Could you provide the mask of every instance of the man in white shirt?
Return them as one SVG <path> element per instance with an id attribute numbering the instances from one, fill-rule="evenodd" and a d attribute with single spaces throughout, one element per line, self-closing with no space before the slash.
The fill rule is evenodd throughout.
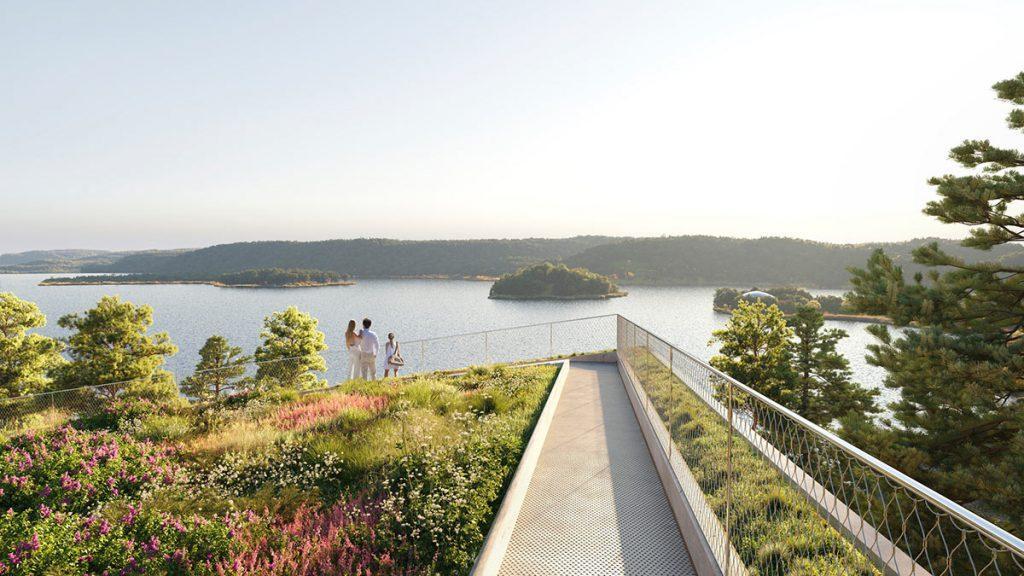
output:
<path id="1" fill-rule="evenodd" d="M 376 362 L 379 349 L 379 341 L 377 335 L 370 328 L 372 323 L 370 319 L 364 318 L 362 322 L 363 327 L 359 334 L 360 338 L 359 344 L 360 350 L 360 377 L 366 380 L 376 380 Z"/>

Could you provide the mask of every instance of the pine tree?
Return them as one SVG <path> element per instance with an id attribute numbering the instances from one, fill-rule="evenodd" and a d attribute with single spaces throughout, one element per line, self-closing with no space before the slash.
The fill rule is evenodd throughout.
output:
<path id="1" fill-rule="evenodd" d="M 811 421 L 826 426 L 834 421 L 851 413 L 862 414 L 872 414 L 878 411 L 874 399 L 878 391 L 863 388 L 850 380 L 852 374 L 848 360 L 836 350 L 837 343 L 848 335 L 844 330 L 824 327 L 824 318 L 819 308 L 812 303 L 800 308 L 788 322 L 794 333 L 795 339 L 792 344 L 792 362 L 795 375 L 796 401 L 792 408 Z"/>
<path id="2" fill-rule="evenodd" d="M 200 359 L 193 374 L 184 380 L 181 385 L 182 392 L 193 398 L 204 400 L 219 400 L 222 395 L 245 386 L 246 365 L 253 358 L 243 355 L 241 347 L 231 346 L 224 336 L 215 335 L 210 337 L 199 351 Z"/>
<path id="3" fill-rule="evenodd" d="M 46 324 L 46 318 L 35 304 L 18 298 L 12 293 L 0 293 L 0 398 L 23 395 L 41 391 L 48 387 L 51 382 L 50 373 L 64 363 L 61 353 L 64 347 L 59 341 L 37 334 L 27 333 L 30 329 L 42 327 Z"/>
<path id="4" fill-rule="evenodd" d="M 907 283 L 900 268 L 881 252 L 874 254 L 864 270 L 852 270 L 854 289 L 848 302 L 860 312 L 889 315 L 898 325 L 911 327 L 896 335 L 884 326 L 870 327 L 880 343 L 870 346 L 869 362 L 887 370 L 886 385 L 901 394 L 891 407 L 895 421 L 891 427 L 871 430 L 862 422 L 857 432 L 864 441 L 872 441 L 902 469 L 961 502 L 982 502 L 999 507 L 1000 518 L 1024 527 L 1024 500 L 1005 493 L 1006 477 L 1024 478 L 1024 347 L 1024 267 L 1007 261 L 964 262 L 931 244 L 915 250 L 914 260 L 933 269 Z M 1024 153 L 994 146 L 987 140 L 968 140 L 951 150 L 951 158 L 972 172 L 930 179 L 939 198 L 927 204 L 924 212 L 943 222 L 972 226 L 964 245 L 982 250 L 1004 244 L 1024 242 L 1024 214 L 1015 213 L 1024 197 L 1024 176 L 1015 169 L 1024 167 Z M 1024 73 L 993 85 L 999 100 L 1024 106 Z M 1024 131 L 1024 110 L 1014 107 L 1006 119 L 1010 129 Z"/>
<path id="5" fill-rule="evenodd" d="M 740 300 L 725 329 L 713 331 L 712 343 L 717 342 L 721 344 L 719 353 L 710 360 L 711 365 L 774 400 L 789 406 L 794 398 L 794 375 L 790 365 L 792 329 L 788 327 L 784 316 L 777 306 L 763 303 Z"/>
<path id="6" fill-rule="evenodd" d="M 326 370 L 326 363 L 320 353 L 327 349 L 324 333 L 318 330 L 318 321 L 311 316 L 300 311 L 292 305 L 285 310 L 268 316 L 264 321 L 264 329 L 261 334 L 264 343 L 256 349 L 255 358 L 259 365 L 256 377 L 261 387 L 285 386 L 300 389 L 310 389 L 324 386 L 326 381 L 317 377 L 313 372 Z"/>
<path id="7" fill-rule="evenodd" d="M 68 314 L 59 319 L 58 325 L 74 332 L 66 339 L 71 362 L 57 370 L 57 383 L 61 389 L 104 385 L 96 391 L 110 398 L 124 393 L 156 400 L 168 400 L 178 396 L 173 374 L 161 368 L 166 356 L 176 354 L 177 348 L 165 333 L 147 334 L 152 322 L 152 308 L 146 305 L 138 306 L 114 296 L 104 296 L 95 307 L 82 314 Z"/>

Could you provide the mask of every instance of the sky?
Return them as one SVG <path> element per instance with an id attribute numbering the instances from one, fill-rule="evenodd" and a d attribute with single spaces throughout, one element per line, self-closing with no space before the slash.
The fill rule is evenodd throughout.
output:
<path id="1" fill-rule="evenodd" d="M 990 85 L 1024 70 L 1024 3 L 1019 0 L 770 2 L 759 1 L 413 2 L 0 2 L 0 252 L 63 248 L 130 249 L 186 247 L 262 239 L 562 237 L 583 234 L 646 236 L 704 234 L 744 237 L 787 236 L 844 243 L 964 235 L 963 229 L 940 224 L 920 212 L 934 195 L 927 178 L 956 171 L 947 150 L 966 138 L 990 138 L 998 144 L 1024 146 L 1003 124 L 1010 107 L 996 100 Z"/>

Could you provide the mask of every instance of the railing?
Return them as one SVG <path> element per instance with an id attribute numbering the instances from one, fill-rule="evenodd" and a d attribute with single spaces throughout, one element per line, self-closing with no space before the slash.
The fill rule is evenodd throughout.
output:
<path id="1" fill-rule="evenodd" d="M 401 343 L 401 351 L 411 372 L 427 372 L 462 368 L 467 366 L 526 361 L 608 350 L 615 348 L 616 315 L 612 314 L 519 326 L 406 341 Z"/>
<path id="2" fill-rule="evenodd" d="M 659 447 L 672 466 L 676 488 L 682 493 L 706 542 L 723 574 L 890 574 L 901 575 L 1024 574 L 1024 542 L 1016 537 L 807 420 L 621 316 L 617 322 L 617 347 L 620 365 L 657 434 Z"/>
<path id="3" fill-rule="evenodd" d="M 0 398 L 0 433 L 10 433 L 47 427 L 61 421 L 84 416 L 102 417 L 102 413 L 125 409 L 120 401 L 126 397 L 157 400 L 180 395 L 191 401 L 201 401 L 242 391 L 280 386 L 302 390 L 334 386 L 348 380 L 352 373 L 350 355 L 344 350 L 306 356 L 245 363 L 197 372 L 180 379 L 167 371 L 156 378 L 132 379 L 99 385 L 49 391 L 13 398 Z M 403 375 L 461 369 L 475 365 L 529 361 L 613 349 L 615 345 L 615 315 L 605 315 L 399 342 L 405 365 L 398 370 Z M 376 364 L 376 377 L 383 377 L 383 345 Z M 203 389 L 211 392 L 200 394 Z"/>

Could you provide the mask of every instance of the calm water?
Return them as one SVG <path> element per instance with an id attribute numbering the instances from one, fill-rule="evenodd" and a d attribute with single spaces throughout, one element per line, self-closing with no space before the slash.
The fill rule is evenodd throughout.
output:
<path id="1" fill-rule="evenodd" d="M 683 349 L 706 360 L 716 351 L 708 343 L 712 330 L 722 327 L 729 317 L 712 312 L 711 305 L 714 288 L 696 287 L 630 287 L 628 297 L 602 301 L 554 302 L 501 301 L 488 299 L 489 282 L 429 280 L 360 280 L 355 286 L 294 289 L 235 289 L 198 285 L 96 286 L 39 287 L 37 282 L 51 275 L 0 275 L 0 291 L 10 291 L 39 305 L 50 322 L 41 332 L 55 337 L 64 334 L 55 322 L 62 314 L 87 310 L 104 294 L 116 294 L 137 304 L 150 304 L 154 309 L 154 330 L 168 332 L 181 351 L 168 361 L 168 367 L 179 375 L 189 374 L 197 359 L 197 352 L 209 335 L 221 334 L 250 353 L 256 347 L 263 318 L 292 304 L 319 319 L 321 329 L 326 333 L 332 354 L 339 354 L 345 324 L 349 319 L 374 318 L 376 330 L 382 335 L 392 330 L 403 341 L 495 328 L 614 313 L 622 314 Z M 884 372 L 865 363 L 865 346 L 873 341 L 862 322 L 827 322 L 830 326 L 842 328 L 851 335 L 840 344 L 840 350 L 850 361 L 857 379 L 866 385 L 880 387 Z M 816 291 L 839 295 L 842 291 Z"/>

